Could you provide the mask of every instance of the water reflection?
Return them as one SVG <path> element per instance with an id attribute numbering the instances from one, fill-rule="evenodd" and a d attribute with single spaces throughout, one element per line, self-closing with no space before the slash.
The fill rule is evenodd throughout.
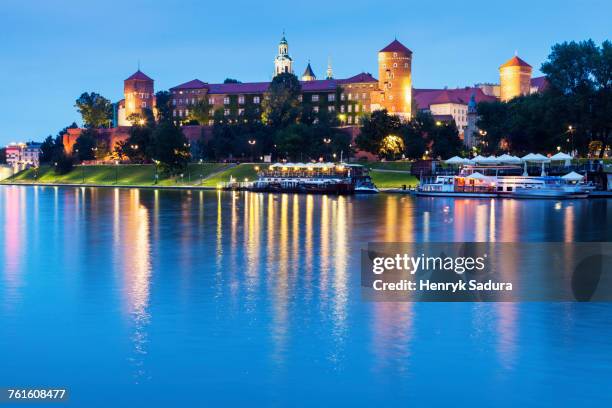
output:
<path id="1" fill-rule="evenodd" d="M 4 255 L 3 272 L 4 288 L 3 304 L 7 309 L 7 311 L 14 311 L 15 306 L 20 302 L 21 298 L 20 288 L 23 286 L 22 271 L 22 263 L 24 255 L 27 238 L 25 227 L 25 217 L 27 209 L 26 196 L 26 191 L 21 188 L 11 186 L 3 188 L 2 195 L 2 204 L 4 207 L 3 221 L 4 227 Z"/>
<path id="2" fill-rule="evenodd" d="M 148 340 L 147 329 L 150 322 L 150 315 L 148 311 L 150 292 L 151 267 L 150 230 L 150 219 L 149 210 L 140 202 L 140 190 L 128 190 L 123 197 L 120 191 L 116 188 L 114 199 L 114 215 L 115 259 L 120 268 L 124 289 L 124 298 L 127 303 L 126 308 L 132 318 L 133 331 L 131 338 L 134 349 L 130 359 L 135 367 L 134 375 L 136 383 L 149 378 L 144 366 Z"/>

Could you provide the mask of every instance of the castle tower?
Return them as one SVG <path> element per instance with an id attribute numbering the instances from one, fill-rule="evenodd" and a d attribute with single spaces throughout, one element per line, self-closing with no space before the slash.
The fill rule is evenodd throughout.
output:
<path id="1" fill-rule="evenodd" d="M 143 109 L 148 109 L 153 110 L 155 106 L 154 87 L 154 80 L 149 77 L 139 70 L 124 81 L 125 113 L 125 118 L 129 118 L 133 114 L 143 114 Z"/>
<path id="2" fill-rule="evenodd" d="M 515 56 L 499 67 L 500 77 L 500 99 L 503 101 L 507 101 L 518 96 L 525 95 L 529 95 L 531 86 L 532 67 L 517 56 Z"/>
<path id="3" fill-rule="evenodd" d="M 279 44 L 278 49 L 278 54 L 275 58 L 274 62 L 275 66 L 274 77 L 282 73 L 293 73 L 292 60 L 288 52 L 288 44 L 283 31 L 283 36 Z"/>
<path id="4" fill-rule="evenodd" d="M 312 81 L 316 80 L 316 76 L 313 71 L 309 62 L 302 76 L 301 80 L 304 81 Z"/>
<path id="5" fill-rule="evenodd" d="M 332 69 L 331 58 L 329 58 L 328 61 L 328 65 L 326 75 L 326 79 L 331 80 L 329 79 L 333 79 L 333 73 Z"/>
<path id="6" fill-rule="evenodd" d="M 380 99 L 380 106 L 388 110 L 390 114 L 395 114 L 407 119 L 411 118 L 412 108 L 412 86 L 411 73 L 412 51 L 406 47 L 396 39 L 384 48 L 378 52 L 379 79 Z"/>

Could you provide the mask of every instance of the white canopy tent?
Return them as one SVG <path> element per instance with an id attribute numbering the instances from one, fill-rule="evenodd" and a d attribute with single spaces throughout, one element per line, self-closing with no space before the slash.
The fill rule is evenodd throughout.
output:
<path id="1" fill-rule="evenodd" d="M 563 161 L 566 167 L 570 165 L 573 158 L 571 155 L 561 152 L 560 152 L 550 157 L 551 162 L 552 161 Z"/>
<path id="2" fill-rule="evenodd" d="M 451 158 L 446 160 L 445 163 L 448 164 L 454 165 L 465 164 L 465 163 L 467 159 L 462 158 L 458 156 L 455 156 Z"/>
<path id="3" fill-rule="evenodd" d="M 480 155 L 478 155 L 471 159 L 473 163 L 483 163 L 484 160 L 485 162 L 487 158 Z"/>
<path id="4" fill-rule="evenodd" d="M 545 163 L 549 163 L 551 160 L 547 157 L 541 154 L 539 154 L 529 153 L 521 158 L 521 160 L 525 163 L 524 172 L 523 176 L 527 176 L 527 162 L 541 163 L 542 169 L 541 176 L 546 176 L 545 167 L 544 168 Z"/>
<path id="5" fill-rule="evenodd" d="M 478 172 L 475 172 L 466 177 L 466 178 L 471 179 L 486 181 L 490 179 L 491 178 Z"/>
<path id="6" fill-rule="evenodd" d="M 506 154 L 497 157 L 497 159 L 500 163 L 511 164 L 519 164 L 523 161 L 518 157 Z"/>

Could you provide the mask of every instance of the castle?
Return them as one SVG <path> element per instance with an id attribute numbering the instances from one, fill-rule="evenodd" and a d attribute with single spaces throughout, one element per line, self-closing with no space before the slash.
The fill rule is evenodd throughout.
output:
<path id="1" fill-rule="evenodd" d="M 300 100 L 311 104 L 315 113 L 325 110 L 330 114 L 336 115 L 343 127 L 353 128 L 352 135 L 356 134 L 362 116 L 376 110 L 383 109 L 404 119 L 409 119 L 418 111 L 428 111 L 439 121 L 454 121 L 467 146 L 473 146 L 476 129 L 476 103 L 484 101 L 509 100 L 515 97 L 541 91 L 547 85 L 544 77 L 532 78 L 532 67 L 516 55 L 499 67 L 500 84 L 480 84 L 470 87 L 450 89 L 428 89 L 412 88 L 412 51 L 396 39 L 378 52 L 378 80 L 366 71 L 347 78 L 334 78 L 330 62 L 328 66 L 325 79 L 318 80 L 309 62 L 300 80 L 302 90 Z M 205 100 L 210 108 L 208 125 L 212 125 L 214 112 L 221 111 L 227 123 L 239 123 L 249 107 L 251 112 L 260 112 L 260 105 L 271 82 L 229 83 L 210 83 L 194 79 L 170 88 L 172 109 L 172 114 L 176 122 L 182 124 L 188 121 L 190 110 L 198 101 Z M 119 127 L 131 126 L 134 117 L 142 116 L 146 109 L 155 109 L 154 80 L 139 70 L 124 81 L 124 99 L 117 103 L 114 124 Z M 289 44 L 283 33 L 274 62 L 273 75 L 294 72 L 293 61 L 289 52 Z"/>

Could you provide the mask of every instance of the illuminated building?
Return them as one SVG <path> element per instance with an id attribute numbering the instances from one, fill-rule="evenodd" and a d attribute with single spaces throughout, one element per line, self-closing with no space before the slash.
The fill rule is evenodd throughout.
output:
<path id="1" fill-rule="evenodd" d="M 124 81 L 124 100 L 119 102 L 117 114 L 117 124 L 120 126 L 131 126 L 129 119 L 131 115 L 136 115 L 145 116 L 145 110 L 153 110 L 155 106 L 154 80 L 139 70 Z"/>
<path id="2" fill-rule="evenodd" d="M 500 97 L 501 101 L 507 101 L 516 97 L 531 94 L 531 87 L 532 67 L 517 56 L 515 56 L 499 67 L 500 81 Z"/>
<path id="3" fill-rule="evenodd" d="M 17 170 L 22 170 L 26 168 L 39 166 L 39 158 L 41 151 L 41 143 L 30 142 L 28 143 L 10 143 L 6 148 L 6 163 L 10 166 Z"/>
<path id="4" fill-rule="evenodd" d="M 289 55 L 288 47 L 288 43 L 283 32 L 283 36 L 278 46 L 278 54 L 275 58 L 274 63 L 274 76 L 278 75 L 282 73 L 293 73 L 293 63 L 292 59 Z"/>
<path id="5" fill-rule="evenodd" d="M 378 71 L 379 75 L 378 82 L 379 89 L 378 100 L 378 106 L 405 119 L 409 119 L 412 115 L 412 78 L 411 74 L 412 52 L 400 42 L 396 39 L 378 52 Z"/>

